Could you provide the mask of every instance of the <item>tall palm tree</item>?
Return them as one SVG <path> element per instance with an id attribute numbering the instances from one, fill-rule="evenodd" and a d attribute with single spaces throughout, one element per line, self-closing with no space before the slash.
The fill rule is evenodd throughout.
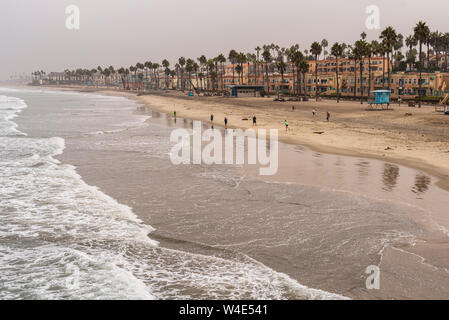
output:
<path id="1" fill-rule="evenodd" d="M 235 51 L 237 50 L 231 49 L 228 55 L 228 59 L 231 63 L 232 64 L 233 72 L 232 82 L 234 85 L 235 81 L 235 64 L 237 63 L 237 59 L 239 54 Z"/>
<path id="2" fill-rule="evenodd" d="M 398 37 L 396 32 L 395 29 L 390 26 L 389 26 L 381 32 L 380 38 L 382 42 L 386 49 L 387 56 L 388 70 L 388 90 L 391 91 L 391 82 L 390 63 L 390 53 L 392 53 L 394 46 L 397 41 L 397 37 Z"/>
<path id="3" fill-rule="evenodd" d="M 256 54 L 251 53 L 247 53 L 246 55 L 247 61 L 247 73 L 248 80 L 247 78 L 247 83 L 249 86 L 250 78 L 250 63 L 252 63 L 253 67 L 253 71 L 255 75 L 256 63 Z"/>
<path id="4" fill-rule="evenodd" d="M 357 90 L 357 57 L 356 53 L 355 46 L 348 45 L 347 54 L 349 60 L 353 60 L 354 62 L 354 70 L 353 68 L 354 74 L 354 86 L 353 91 L 354 99 L 356 98 Z"/>
<path id="5" fill-rule="evenodd" d="M 445 63 L 444 70 L 447 71 L 448 66 L 448 62 L 449 44 L 449 33 L 445 33 L 442 38 L 442 45 L 445 58 Z"/>
<path id="6" fill-rule="evenodd" d="M 426 38 L 425 43 L 427 47 L 427 52 L 426 56 L 427 64 L 427 69 L 429 69 L 430 65 L 430 50 L 432 42 L 432 33 L 429 28 L 429 32 L 426 34 Z"/>
<path id="7" fill-rule="evenodd" d="M 164 70 L 165 76 L 165 87 L 167 90 L 168 86 L 168 77 L 170 73 L 170 69 L 169 68 L 170 64 L 168 60 L 166 59 L 165 58 L 162 62 L 162 66 L 166 69 Z"/>
<path id="8" fill-rule="evenodd" d="M 215 62 L 213 59 L 209 59 L 206 64 L 207 71 L 207 75 L 209 78 L 207 85 L 208 88 L 209 86 L 209 81 L 213 91 L 215 90 L 215 85 L 214 81 L 216 76 L 216 74 L 214 70 L 215 66 Z"/>
<path id="9" fill-rule="evenodd" d="M 399 53 L 402 53 L 401 50 L 404 45 L 404 38 L 402 34 L 400 33 L 398 34 L 397 35 L 396 40 L 393 46 L 394 54 L 394 66 L 398 67 L 399 65 L 400 60 L 399 57 L 400 57 Z M 402 56 L 403 58 L 403 55 Z"/>
<path id="10" fill-rule="evenodd" d="M 310 72 L 309 71 L 309 63 L 304 59 L 302 59 L 300 63 L 300 70 L 303 75 L 304 92 L 304 96 L 306 96 L 307 93 L 306 88 L 306 80 L 305 82 L 306 77 L 306 73 Z"/>
<path id="11" fill-rule="evenodd" d="M 183 92 L 185 87 L 184 78 L 184 67 L 186 63 L 186 59 L 184 57 L 180 57 L 178 60 L 179 67 L 180 71 L 181 79 L 181 89 Z"/>
<path id="12" fill-rule="evenodd" d="M 338 104 L 340 100 L 339 83 L 339 63 L 338 59 L 342 56 L 344 51 L 344 46 L 342 45 L 337 42 L 332 46 L 331 50 L 331 54 L 335 57 L 336 61 L 336 69 L 337 93 L 337 102 Z"/>
<path id="13" fill-rule="evenodd" d="M 192 89 L 192 84 L 191 75 L 194 70 L 194 61 L 192 59 L 188 58 L 186 61 L 186 65 L 185 69 L 188 75 L 189 85 L 190 89 Z"/>
<path id="14" fill-rule="evenodd" d="M 151 72 L 150 75 L 150 79 L 149 76 L 149 71 L 152 70 L 152 62 L 150 61 L 146 61 L 144 64 L 145 75 L 146 87 L 147 88 L 148 88 L 148 84 L 150 84 Z"/>
<path id="15" fill-rule="evenodd" d="M 156 89 L 159 89 L 159 71 L 160 65 L 157 63 L 153 63 L 153 65 L 152 65 L 155 78 L 156 82 Z"/>
<path id="16" fill-rule="evenodd" d="M 421 100 L 422 74 L 422 70 L 423 66 L 422 59 L 422 47 L 423 45 L 426 41 L 430 33 L 430 29 L 429 28 L 425 22 L 420 21 L 417 24 L 414 28 L 414 35 L 415 39 L 419 42 L 419 60 L 418 64 L 419 70 L 419 90 L 418 94 L 419 102 L 419 108 L 421 108 Z"/>
<path id="17" fill-rule="evenodd" d="M 262 50 L 260 46 L 257 46 L 255 49 L 256 53 L 256 57 L 255 70 L 255 85 L 259 84 L 258 83 L 258 64 L 260 60 L 259 61 L 260 51 Z"/>
<path id="18" fill-rule="evenodd" d="M 241 67 L 241 72 L 242 70 L 241 74 L 240 72 L 241 80 L 238 81 L 240 82 L 238 83 L 243 84 L 243 75 L 244 77 L 243 70 L 244 72 L 243 64 L 246 63 L 247 59 L 246 54 L 242 52 L 240 52 L 237 57 L 237 62 Z"/>
<path id="19" fill-rule="evenodd" d="M 440 62 L 440 56 L 443 46 L 443 35 L 442 33 L 438 31 L 435 31 L 431 33 L 430 38 L 430 43 L 432 46 L 436 56 L 436 66 L 438 69 Z"/>
<path id="20" fill-rule="evenodd" d="M 223 54 L 219 54 L 216 58 L 216 60 L 219 64 L 220 63 L 221 68 L 219 75 L 220 73 L 221 85 L 221 91 L 225 90 L 224 89 L 224 82 L 223 78 L 224 74 L 224 64 L 226 61 L 226 59 L 224 55 Z"/>
<path id="21" fill-rule="evenodd" d="M 313 42 L 311 46 L 311 53 L 314 55 L 315 59 L 315 96 L 317 102 L 318 100 L 318 58 L 322 51 L 322 47 L 320 43 L 316 42 Z"/>
<path id="22" fill-rule="evenodd" d="M 355 59 L 359 61 L 360 82 L 360 86 L 361 94 L 360 103 L 363 104 L 364 93 L 363 78 L 363 66 L 364 58 L 366 54 L 367 43 L 365 40 L 361 39 L 355 42 L 354 51 Z"/>
<path id="23" fill-rule="evenodd" d="M 119 67 L 118 74 L 120 75 L 123 87 L 124 90 L 125 88 L 125 75 L 126 73 L 124 68 L 122 66 L 120 69 Z"/>
<path id="24" fill-rule="evenodd" d="M 241 86 L 241 79 L 240 75 L 243 73 L 243 69 L 242 65 L 238 64 L 235 68 L 236 73 L 237 72 L 239 79 L 239 83 Z"/>
<path id="25" fill-rule="evenodd" d="M 203 69 L 206 65 L 208 60 L 207 59 L 205 55 L 201 55 L 197 60 L 200 64 L 201 69 Z M 203 79 L 201 79 L 201 90 L 204 90 L 203 81 L 204 77 L 204 73 L 203 75 Z"/>
<path id="26" fill-rule="evenodd" d="M 145 65 L 141 63 L 137 63 L 136 65 L 136 69 L 139 70 L 144 70 L 145 66 Z M 139 79 L 140 80 L 142 84 L 142 89 L 143 87 L 143 77 L 141 78 L 140 76 Z"/>
<path id="27" fill-rule="evenodd" d="M 198 94 L 199 90 L 199 74 L 198 76 L 199 71 L 199 67 L 198 63 L 194 61 L 192 64 L 192 70 L 195 74 L 196 80 L 196 86 L 195 90 Z"/>
<path id="28" fill-rule="evenodd" d="M 271 63 L 272 59 L 271 53 L 269 49 L 269 48 L 266 47 L 263 52 L 262 55 L 263 58 L 265 63 L 266 81 L 267 83 L 267 92 L 269 96 L 270 89 L 270 85 L 268 69 L 268 64 Z"/>
<path id="29" fill-rule="evenodd" d="M 418 44 L 418 42 L 414 36 L 415 35 L 410 35 L 405 39 L 405 43 L 406 45 L 409 49 L 409 54 L 411 57 L 413 48 L 414 47 Z M 412 71 L 412 63 L 409 64 L 410 68 L 410 71 Z"/>
<path id="30" fill-rule="evenodd" d="M 300 82 L 301 84 L 301 79 L 300 64 L 301 62 L 304 58 L 303 54 L 299 51 L 299 45 L 295 45 L 290 48 L 287 55 L 290 63 L 294 65 L 293 72 L 293 91 L 295 95 L 300 95 L 301 87 Z M 295 79 L 295 71 L 296 73 L 296 82 Z"/>

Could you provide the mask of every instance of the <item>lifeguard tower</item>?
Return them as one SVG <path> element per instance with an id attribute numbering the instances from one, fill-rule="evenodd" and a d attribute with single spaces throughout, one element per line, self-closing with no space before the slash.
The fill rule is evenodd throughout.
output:
<path id="1" fill-rule="evenodd" d="M 388 90 L 375 90 L 371 92 L 374 94 L 374 100 L 372 101 L 367 101 L 368 104 L 371 109 L 377 108 L 379 105 L 383 110 L 385 104 L 386 108 L 387 109 L 388 109 L 390 104 L 390 91 Z"/>

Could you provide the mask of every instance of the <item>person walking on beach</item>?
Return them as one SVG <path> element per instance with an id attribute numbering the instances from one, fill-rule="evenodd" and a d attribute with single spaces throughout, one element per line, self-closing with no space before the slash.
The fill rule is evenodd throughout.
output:
<path id="1" fill-rule="evenodd" d="M 173 111 L 173 115 L 176 120 L 176 115 L 177 115 L 176 111 Z"/>
<path id="2" fill-rule="evenodd" d="M 214 120 L 214 115 L 212 114 L 211 113 L 210 120 L 212 124 Z"/>
<path id="3" fill-rule="evenodd" d="M 315 117 L 317 112 L 316 111 L 314 108 L 312 111 L 313 117 Z"/>
<path id="4" fill-rule="evenodd" d="M 327 112 L 327 116 L 326 116 L 328 123 L 330 119 L 330 114 L 331 113 Z"/>
<path id="5" fill-rule="evenodd" d="M 253 126 L 256 126 L 257 124 L 256 125 L 257 121 L 255 114 L 252 119 L 253 121 Z"/>
<path id="6" fill-rule="evenodd" d="M 284 124 L 286 129 L 286 133 L 287 132 L 289 128 L 289 125 L 286 119 L 284 122 Z"/>
<path id="7" fill-rule="evenodd" d="M 227 129 L 228 121 L 227 117 L 224 118 L 225 129 Z"/>

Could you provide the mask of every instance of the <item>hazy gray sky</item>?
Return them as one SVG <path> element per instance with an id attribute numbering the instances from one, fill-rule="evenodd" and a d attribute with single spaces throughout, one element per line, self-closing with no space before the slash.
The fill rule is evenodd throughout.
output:
<path id="1" fill-rule="evenodd" d="M 390 24 L 399 32 L 408 35 L 417 21 L 425 20 L 432 29 L 449 32 L 449 23 L 447 19 L 449 0 L 322 0 L 318 1 L 280 0 L 111 0 L 1 0 L 0 9 L 2 16 L 0 20 L 1 39 L 0 68 L 0 79 L 5 79 L 15 72 L 30 72 L 34 70 L 57 71 L 67 68 L 85 67 L 90 68 L 100 65 L 128 66 L 137 62 L 151 61 L 158 62 L 167 57 L 172 64 L 180 56 L 196 58 L 202 54 L 215 57 L 218 53 L 227 54 L 231 48 L 241 51 L 248 51 L 261 44 L 274 43 L 284 46 L 298 43 L 302 49 L 309 48 L 312 41 L 326 38 L 331 45 L 334 41 L 352 42 L 359 38 L 360 33 L 366 31 L 370 40 L 378 37 L 379 30 L 368 31 L 365 26 L 365 8 L 369 5 L 378 5 L 381 10 L 381 29 Z M 71 4 L 79 6 L 81 13 L 80 30 L 72 31 L 65 28 L 65 8 Z"/>

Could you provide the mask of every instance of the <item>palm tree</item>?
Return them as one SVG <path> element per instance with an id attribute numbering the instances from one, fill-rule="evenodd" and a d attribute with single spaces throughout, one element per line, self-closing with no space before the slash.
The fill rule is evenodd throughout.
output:
<path id="1" fill-rule="evenodd" d="M 397 68 L 399 65 L 400 59 L 397 57 L 399 57 L 399 53 L 401 53 L 401 50 L 404 45 L 404 39 L 403 35 L 399 33 L 393 46 L 394 54 L 394 64 Z"/>
<path id="2" fill-rule="evenodd" d="M 260 51 L 262 50 L 260 46 L 257 46 L 255 49 L 256 53 L 256 57 L 255 70 L 255 85 L 259 84 L 258 83 L 258 67 L 257 67 L 260 60 L 259 59 Z"/>
<path id="3" fill-rule="evenodd" d="M 436 67 L 438 68 L 440 64 L 440 55 L 441 53 L 444 49 L 444 36 L 441 32 L 437 31 L 431 33 L 431 44 L 436 55 Z"/>
<path id="4" fill-rule="evenodd" d="M 240 82 L 238 83 L 243 84 L 243 70 L 244 72 L 243 64 L 246 63 L 247 59 L 246 55 L 242 52 L 240 52 L 237 57 L 237 62 L 241 67 L 241 71 L 242 71 L 240 75 L 241 76 L 241 80 L 238 81 Z"/>
<path id="5" fill-rule="evenodd" d="M 371 74 L 372 67 L 371 69 L 371 60 L 373 53 L 373 42 L 369 43 L 367 43 L 365 47 L 365 53 L 364 51 L 365 57 L 369 58 L 368 59 L 368 71 L 369 75 L 368 80 L 368 91 L 367 93 L 369 98 L 371 94 L 372 72 Z M 374 43 L 374 46 L 376 46 L 376 43 Z"/>
<path id="6" fill-rule="evenodd" d="M 212 86 L 212 90 L 215 90 L 214 77 L 214 73 L 216 77 L 216 75 L 214 71 L 215 65 L 215 63 L 213 59 L 209 59 L 206 64 L 207 71 L 207 75 L 209 78 L 208 82 L 207 87 L 209 87 L 209 81 L 211 85 Z"/>
<path id="7" fill-rule="evenodd" d="M 425 43 L 427 47 L 427 52 L 426 56 L 427 62 L 427 69 L 429 69 L 430 65 L 430 49 L 432 42 L 432 33 L 429 28 L 429 32 L 426 34 L 426 38 Z"/>
<path id="8" fill-rule="evenodd" d="M 337 42 L 332 46 L 331 50 L 331 54 L 335 57 L 336 61 L 336 70 L 337 90 L 337 102 L 338 104 L 340 100 L 339 83 L 339 63 L 338 58 L 342 56 L 344 51 L 344 46 L 342 45 Z"/>
<path id="9" fill-rule="evenodd" d="M 356 97 L 357 85 L 357 60 L 356 51 L 354 47 L 354 46 L 349 45 L 347 49 L 347 55 L 349 60 L 353 60 L 354 62 L 354 89 L 353 87 L 354 93 L 354 98 Z"/>
<path id="10" fill-rule="evenodd" d="M 360 103 L 363 104 L 364 93 L 363 78 L 363 67 L 364 57 L 366 56 L 367 46 L 368 45 L 366 41 L 362 39 L 361 39 L 357 41 L 356 42 L 353 50 L 355 58 L 355 59 L 359 61 L 360 82 L 361 96 Z"/>
<path id="11" fill-rule="evenodd" d="M 305 82 L 306 77 L 306 73 L 310 72 L 309 71 L 309 63 L 304 59 L 302 59 L 300 63 L 300 69 L 299 69 L 303 75 L 304 91 L 304 95 L 305 97 L 307 93 L 306 88 L 306 80 Z"/>
<path id="12" fill-rule="evenodd" d="M 201 83 L 201 90 L 203 90 L 203 84 L 204 74 L 201 72 L 199 72 L 198 75 L 198 77 Z"/>
<path id="13" fill-rule="evenodd" d="M 146 61 L 144 64 L 145 76 L 145 80 L 147 84 L 146 87 L 148 87 L 148 84 L 150 83 L 149 79 L 150 80 L 148 76 L 148 71 L 152 69 L 152 62 L 150 61 Z"/>
<path id="14" fill-rule="evenodd" d="M 414 35 L 410 35 L 405 39 L 405 43 L 408 48 L 409 48 L 409 52 L 408 57 L 410 54 L 410 58 L 412 55 L 412 51 L 413 47 L 415 47 L 418 43 Z M 412 71 L 412 64 L 414 63 L 414 59 L 409 65 L 410 65 L 410 71 Z"/>
<path id="15" fill-rule="evenodd" d="M 235 82 L 235 65 L 237 61 L 238 53 L 233 49 L 229 51 L 228 58 L 232 65 L 233 71 L 232 83 L 234 84 Z"/>
<path id="16" fill-rule="evenodd" d="M 195 73 L 196 79 L 196 87 L 195 89 L 198 94 L 199 91 L 199 77 L 198 75 L 199 71 L 199 67 L 198 63 L 194 62 L 193 61 L 192 68 L 193 72 Z"/>
<path id="17" fill-rule="evenodd" d="M 155 77 L 156 81 L 156 89 L 159 89 L 159 71 L 160 65 L 157 63 L 153 63 L 152 67 L 153 67 Z"/>
<path id="18" fill-rule="evenodd" d="M 391 91 L 390 87 L 391 83 L 390 64 L 390 53 L 393 51 L 395 43 L 397 42 L 397 35 L 395 29 L 390 26 L 383 30 L 379 38 L 383 41 L 382 42 L 386 49 L 387 56 L 388 70 L 388 90 Z"/>
<path id="19" fill-rule="evenodd" d="M 267 86 L 267 92 L 269 96 L 270 86 L 268 69 L 268 64 L 271 63 L 272 59 L 271 53 L 269 49 L 266 47 L 263 52 L 262 55 L 263 58 L 265 63 L 265 67 Z"/>
<path id="20" fill-rule="evenodd" d="M 248 78 L 247 83 L 249 86 L 250 78 L 250 63 L 252 63 L 254 68 L 253 71 L 255 75 L 256 64 L 257 58 L 256 59 L 256 54 L 251 53 L 247 53 L 246 55 L 247 61 L 247 66 L 248 72 L 247 70 L 248 76 L 247 74 Z"/>
<path id="21" fill-rule="evenodd" d="M 226 61 L 226 59 L 224 55 L 223 54 L 219 54 L 216 59 L 217 62 L 220 63 L 221 67 L 220 73 L 221 85 L 221 91 L 225 90 L 224 89 L 224 82 L 223 78 L 224 74 L 224 64 Z"/>
<path id="22" fill-rule="evenodd" d="M 190 89 L 192 89 L 192 84 L 191 75 L 194 70 L 194 61 L 192 59 L 188 58 L 186 61 L 186 65 L 185 69 L 188 75 L 189 85 Z"/>
<path id="23" fill-rule="evenodd" d="M 184 66 L 186 63 L 186 59 L 184 57 L 180 57 L 178 60 L 179 67 L 181 76 L 181 90 L 184 91 L 184 78 L 183 80 L 184 72 Z"/>
<path id="24" fill-rule="evenodd" d="M 301 77 L 300 66 L 301 62 L 304 58 L 303 54 L 299 51 L 299 45 L 295 45 L 290 48 L 287 55 L 290 63 L 292 63 L 294 67 L 293 72 L 293 90 L 294 94 L 299 95 L 300 95 L 301 87 L 300 82 L 301 84 Z M 295 70 L 296 72 L 297 81 L 295 81 Z M 298 90 L 295 90 L 297 86 Z M 296 82 L 297 84 L 295 88 L 295 86 Z"/>
<path id="25" fill-rule="evenodd" d="M 169 68 L 170 64 L 168 60 L 166 59 L 165 58 L 162 62 L 162 65 L 165 69 L 164 74 L 165 72 L 165 87 L 167 90 L 168 86 L 168 77 L 170 73 L 170 69 Z"/>
<path id="26" fill-rule="evenodd" d="M 447 71 L 448 65 L 448 61 L 449 43 L 449 33 L 445 33 L 442 38 L 442 45 L 445 57 L 445 65 L 444 70 Z"/>
<path id="27" fill-rule="evenodd" d="M 284 74 L 287 67 L 286 63 L 284 61 L 283 57 L 280 57 L 276 64 L 276 66 L 281 75 L 281 86 L 283 86 L 284 82 Z"/>
<path id="28" fill-rule="evenodd" d="M 202 69 L 206 66 L 207 62 L 207 59 L 205 55 L 201 55 L 197 60 L 200 64 L 201 69 Z M 200 82 L 202 82 L 201 86 L 201 90 L 204 90 L 203 83 L 203 81 Z M 204 79 L 204 75 L 203 73 L 203 77 Z M 201 80 L 203 80 L 202 78 Z"/>
<path id="29" fill-rule="evenodd" d="M 241 81 L 240 74 L 244 73 L 243 72 L 243 67 L 239 64 L 235 67 L 235 71 L 238 73 L 239 79 L 239 84 L 241 84 Z"/>
<path id="30" fill-rule="evenodd" d="M 318 100 L 318 58 L 322 51 L 322 46 L 317 42 L 313 42 L 311 46 L 311 52 L 315 57 L 315 96 L 317 102 Z"/>
<path id="31" fill-rule="evenodd" d="M 419 90 L 418 94 L 419 100 L 419 108 L 421 108 L 421 97 L 422 75 L 422 69 L 423 65 L 422 60 L 422 47 L 423 45 L 426 41 L 430 32 L 430 30 L 426 23 L 421 21 L 419 22 L 418 22 L 414 29 L 414 35 L 415 39 L 419 42 L 419 60 L 418 64 L 419 70 Z"/>
<path id="32" fill-rule="evenodd" d="M 118 74 L 120 75 L 123 87 L 125 90 L 125 70 L 122 66 L 120 69 L 119 67 Z"/>
<path id="33" fill-rule="evenodd" d="M 136 65 L 136 69 L 139 70 L 144 70 L 145 66 L 145 65 L 141 63 L 137 63 Z M 139 77 L 139 81 L 140 80 L 142 84 L 142 89 L 143 87 L 143 78 Z"/>

